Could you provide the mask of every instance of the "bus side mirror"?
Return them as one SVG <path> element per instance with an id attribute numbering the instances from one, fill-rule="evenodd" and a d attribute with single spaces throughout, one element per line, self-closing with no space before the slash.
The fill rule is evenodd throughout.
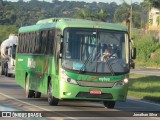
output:
<path id="1" fill-rule="evenodd" d="M 63 42 L 61 42 L 60 45 L 60 53 L 62 53 L 63 49 Z"/>
<path id="2" fill-rule="evenodd" d="M 136 48 L 134 46 L 131 50 L 131 59 L 136 59 Z"/>
<path id="3" fill-rule="evenodd" d="M 61 42 L 60 43 L 60 53 L 62 53 L 63 49 L 63 37 L 64 39 L 63 35 L 60 35 Z"/>

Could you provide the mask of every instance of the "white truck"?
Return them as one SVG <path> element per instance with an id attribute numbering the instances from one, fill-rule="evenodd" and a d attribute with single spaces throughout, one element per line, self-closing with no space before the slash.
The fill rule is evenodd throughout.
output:
<path id="1" fill-rule="evenodd" d="M 18 41 L 18 37 L 16 35 L 12 34 L 10 34 L 8 39 L 4 40 L 1 44 L 0 49 L 1 54 L 0 55 L 0 75 L 4 75 L 9 77 L 13 75 L 15 75 L 15 64 L 16 48 Z"/>

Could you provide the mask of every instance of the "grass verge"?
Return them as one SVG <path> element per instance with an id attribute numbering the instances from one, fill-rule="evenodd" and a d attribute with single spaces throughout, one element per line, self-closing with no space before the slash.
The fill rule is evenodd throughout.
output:
<path id="1" fill-rule="evenodd" d="M 139 98 L 144 100 L 148 100 L 156 102 L 160 102 L 160 76 L 152 76 L 148 75 L 136 74 L 130 74 L 129 88 L 128 95 L 128 96 L 133 97 Z"/>

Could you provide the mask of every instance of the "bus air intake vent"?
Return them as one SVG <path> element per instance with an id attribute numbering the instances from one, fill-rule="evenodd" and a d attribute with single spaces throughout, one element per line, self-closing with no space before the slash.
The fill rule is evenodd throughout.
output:
<path id="1" fill-rule="evenodd" d="M 82 86 L 91 87 L 100 87 L 109 88 L 113 87 L 115 83 L 114 82 L 110 83 L 112 82 L 108 83 L 104 82 L 95 82 L 81 81 L 77 81 L 78 85 Z"/>
<path id="2" fill-rule="evenodd" d="M 87 98 L 96 98 L 109 99 L 113 99 L 113 96 L 109 93 L 95 94 L 91 94 L 88 92 L 79 92 L 76 96 L 76 97 Z"/>

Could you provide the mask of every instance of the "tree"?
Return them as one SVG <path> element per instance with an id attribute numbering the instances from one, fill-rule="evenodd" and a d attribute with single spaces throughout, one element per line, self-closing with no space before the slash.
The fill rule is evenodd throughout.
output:
<path id="1" fill-rule="evenodd" d="M 109 15 L 108 13 L 107 15 L 107 12 L 102 10 L 102 9 L 95 15 L 95 19 L 101 21 L 105 22 L 107 18 Z"/>
<path id="2" fill-rule="evenodd" d="M 160 9 L 160 0 L 148 0 L 148 1 L 151 5 L 153 7 Z"/>
<path id="3" fill-rule="evenodd" d="M 103 11 L 102 8 L 99 12 L 95 13 L 90 13 L 92 12 L 88 9 L 84 8 L 84 9 L 79 10 L 81 11 L 75 12 L 74 17 L 77 18 L 85 19 L 92 20 L 101 21 L 105 22 L 107 18 L 109 15 L 106 11 Z"/>
<path id="4" fill-rule="evenodd" d="M 81 10 L 76 12 L 74 16 L 74 17 L 84 19 L 90 19 L 91 17 L 91 15 L 89 9 L 85 8 L 81 9 Z"/>
<path id="5" fill-rule="evenodd" d="M 124 2 L 115 10 L 114 17 L 114 22 L 122 22 L 126 20 L 126 16 L 129 14 L 130 10 L 130 6 L 125 2 Z"/>

